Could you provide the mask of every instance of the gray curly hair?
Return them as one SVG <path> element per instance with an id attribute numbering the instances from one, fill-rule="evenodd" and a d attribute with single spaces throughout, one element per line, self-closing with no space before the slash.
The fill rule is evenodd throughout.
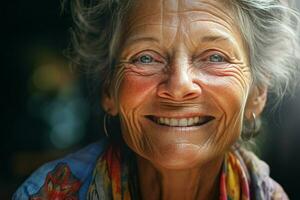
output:
<path id="1" fill-rule="evenodd" d="M 299 26 L 299 15 L 296 10 L 294 10 L 289 7 L 287 2 L 282 2 L 279 0 L 231 0 L 231 4 L 236 14 L 236 19 L 239 23 L 241 33 L 242 33 L 248 47 L 249 51 L 250 64 L 254 80 L 254 83 L 266 85 L 269 87 L 269 91 L 277 96 L 279 101 L 286 93 L 292 93 L 297 85 L 297 78 L 299 78 L 300 55 L 299 48 L 300 31 Z"/>

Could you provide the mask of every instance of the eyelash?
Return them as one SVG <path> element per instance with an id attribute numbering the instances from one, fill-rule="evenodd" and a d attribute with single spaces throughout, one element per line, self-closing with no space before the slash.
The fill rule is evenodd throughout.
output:
<path id="1" fill-rule="evenodd" d="M 226 58 L 222 55 L 218 54 L 214 53 L 216 54 L 210 54 L 212 55 L 208 56 L 209 62 L 214 63 L 222 63 L 226 61 Z M 220 56 L 218 57 L 222 60 L 220 61 L 213 61 L 209 59 L 212 59 L 212 56 Z"/>
<path id="2" fill-rule="evenodd" d="M 194 60 L 194 64 L 200 66 L 208 66 L 212 65 L 216 66 L 221 65 L 219 66 L 226 64 L 226 63 L 230 63 L 230 59 L 228 59 L 228 56 L 224 55 L 224 53 L 218 51 L 212 50 L 208 51 L 207 51 L 203 53 L 202 52 L 202 56 L 200 56 Z M 213 56 L 217 56 L 222 60 L 218 61 L 212 61 L 211 58 Z"/>
<path id="3" fill-rule="evenodd" d="M 159 54 L 155 52 L 148 52 L 150 51 L 146 52 L 148 51 L 140 53 L 139 53 L 134 56 L 133 57 L 130 61 L 131 63 L 136 64 L 148 65 L 156 63 L 160 64 L 164 64 L 165 62 L 164 63 L 164 58 L 162 56 L 158 55 L 152 55 L 155 54 Z M 151 62 L 147 63 L 143 63 L 139 60 L 144 56 L 148 56 L 152 59 Z M 161 59 L 156 58 L 158 57 L 161 57 Z"/>

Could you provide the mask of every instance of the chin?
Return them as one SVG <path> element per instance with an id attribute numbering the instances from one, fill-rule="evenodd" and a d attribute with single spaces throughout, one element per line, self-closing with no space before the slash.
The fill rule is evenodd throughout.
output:
<path id="1" fill-rule="evenodd" d="M 207 150 L 204 148 L 200 146 L 193 144 L 189 144 L 183 143 L 185 144 L 171 144 L 167 145 L 163 148 L 157 148 L 159 149 L 155 156 L 150 156 L 149 159 L 154 165 L 157 165 L 163 168 L 168 169 L 177 170 L 193 168 L 210 161 L 210 156 Z"/>

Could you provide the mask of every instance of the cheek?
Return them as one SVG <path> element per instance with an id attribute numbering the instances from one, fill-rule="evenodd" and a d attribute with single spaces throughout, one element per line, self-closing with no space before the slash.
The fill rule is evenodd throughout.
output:
<path id="1" fill-rule="evenodd" d="M 215 99 L 217 99 L 219 103 L 222 103 L 224 108 L 228 107 L 232 110 L 236 106 L 240 107 L 245 105 L 246 101 L 249 91 L 251 80 L 250 72 L 247 67 L 242 67 L 234 65 L 227 65 L 222 67 L 210 67 L 208 70 L 207 68 L 202 76 L 207 77 L 204 79 L 208 89 L 207 90 L 213 95 Z"/>
<path id="2" fill-rule="evenodd" d="M 116 105 L 119 106 L 119 111 L 121 109 L 126 110 L 130 110 L 133 108 L 138 107 L 144 100 L 150 92 L 155 86 L 158 81 L 152 78 L 156 74 L 148 75 L 136 70 L 132 67 L 125 65 L 121 65 L 116 73 L 113 81 L 115 84 L 113 89 L 115 98 Z"/>
<path id="3" fill-rule="evenodd" d="M 125 73 L 119 89 L 118 96 L 119 102 L 123 109 L 128 110 L 138 107 L 144 102 L 146 101 L 148 96 L 151 96 L 149 95 L 155 92 L 155 90 L 154 89 L 157 83 L 155 79 L 144 77 L 130 73 Z"/>
<path id="4" fill-rule="evenodd" d="M 119 113 L 121 121 L 122 131 L 123 137 L 128 146 L 133 150 L 139 154 L 143 154 L 143 152 L 147 151 L 149 144 L 150 144 L 149 139 L 144 133 L 142 124 L 141 119 L 147 114 L 147 110 L 151 105 L 151 99 L 153 99 L 153 94 L 155 94 L 156 83 L 157 84 L 159 80 L 154 77 L 146 77 L 129 71 L 124 73 L 122 80 L 120 83 L 119 92 L 118 90 Z"/>
<path id="5" fill-rule="evenodd" d="M 217 108 L 220 112 L 220 120 L 224 126 L 224 127 L 220 129 L 231 130 L 235 136 L 239 135 L 241 129 L 244 111 L 246 104 L 250 86 L 251 82 L 251 78 L 250 73 L 247 69 L 243 70 L 241 67 L 237 67 L 233 65 L 225 68 L 211 68 L 205 71 L 203 84 L 207 85 L 206 91 L 213 101 Z"/>

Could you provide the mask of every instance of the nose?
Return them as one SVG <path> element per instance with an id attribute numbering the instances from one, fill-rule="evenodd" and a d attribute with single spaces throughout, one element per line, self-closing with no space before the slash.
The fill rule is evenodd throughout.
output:
<path id="1" fill-rule="evenodd" d="M 198 83 L 194 82 L 194 78 L 195 76 L 191 73 L 191 69 L 188 67 L 187 62 L 186 64 L 182 64 L 177 66 L 174 66 L 167 75 L 167 79 L 162 82 L 158 88 L 158 92 L 157 93 L 159 97 L 175 101 L 181 101 L 190 100 L 196 98 L 200 95 L 202 91 L 200 86 Z"/>

